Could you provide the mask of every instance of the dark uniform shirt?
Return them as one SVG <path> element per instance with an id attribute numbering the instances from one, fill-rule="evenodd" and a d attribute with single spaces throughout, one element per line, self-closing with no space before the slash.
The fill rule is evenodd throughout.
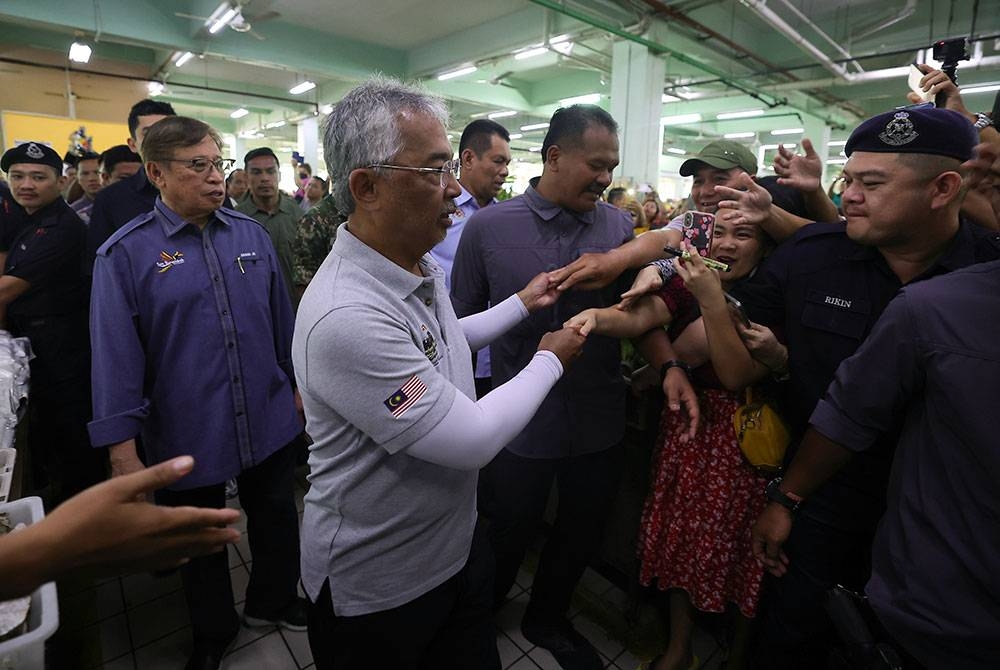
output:
<path id="1" fill-rule="evenodd" d="M 3 273 L 30 282 L 31 288 L 8 305 L 7 316 L 13 332 L 22 331 L 25 320 L 50 316 L 82 315 L 85 324 L 88 298 L 80 268 L 80 259 L 84 249 L 86 226 L 61 197 L 31 215 L 25 214 L 22 225 L 12 231 L 6 231 L 0 242 L 0 249 L 8 252 Z"/>
<path id="2" fill-rule="evenodd" d="M 0 181 L 0 240 L 5 239 L 11 239 L 7 236 L 12 236 L 23 222 L 23 220 L 26 215 L 23 209 L 13 198 L 8 186 L 4 183 Z"/>
<path id="3" fill-rule="evenodd" d="M 538 273 L 563 267 L 587 252 L 603 253 L 632 239 L 633 224 L 627 213 L 599 201 L 595 210 L 582 213 L 571 212 L 543 198 L 532 186 L 522 196 L 481 209 L 467 221 L 452 268 L 451 299 L 459 318 L 486 309 L 489 304 L 497 305 L 521 289 Z M 506 447 L 515 454 L 531 458 L 557 458 L 598 452 L 618 444 L 624 432 L 625 389 L 620 370 L 620 341 L 616 338 L 591 334 L 580 357 L 551 390 L 526 428 Z M 493 386 L 503 384 L 524 368 L 534 355 L 541 337 L 584 309 L 614 306 L 631 281 L 625 276 L 601 290 L 569 290 L 554 306 L 536 311 L 491 343 Z"/>
<path id="4" fill-rule="evenodd" d="M 928 668 L 996 668 L 1000 663 L 1000 415 L 996 409 L 1000 391 L 1000 261 L 978 265 L 907 287 L 892 301 L 861 348 L 838 368 L 836 379 L 810 419 L 817 431 L 851 450 L 862 452 L 876 444 L 880 435 L 902 425 L 889 482 L 887 508 L 873 543 L 872 574 L 867 589 L 873 607 L 892 634 Z"/>
<path id="5" fill-rule="evenodd" d="M 90 275 L 98 248 L 116 231 L 130 221 L 138 216 L 152 211 L 158 192 L 155 186 L 148 180 L 144 169 L 140 169 L 135 175 L 104 188 L 96 195 L 90 214 L 89 228 L 87 234 L 87 251 L 85 261 L 85 272 Z"/>
<path id="6" fill-rule="evenodd" d="M 850 240 L 842 223 L 816 223 L 802 229 L 767 258 L 752 280 L 733 290 L 756 322 L 783 329 L 788 346 L 790 379 L 786 389 L 784 409 L 796 436 L 803 432 L 811 414 L 833 378 L 839 364 L 857 350 L 902 284 L 877 249 Z M 884 492 L 896 436 L 890 432 L 881 438 L 880 444 L 856 458 L 809 499 L 800 512 L 841 529 L 871 531 L 884 508 Z M 1000 235 L 964 221 L 949 247 L 917 281 L 982 262 L 1000 258 Z M 786 463 L 795 453 L 794 447 L 786 454 Z"/>

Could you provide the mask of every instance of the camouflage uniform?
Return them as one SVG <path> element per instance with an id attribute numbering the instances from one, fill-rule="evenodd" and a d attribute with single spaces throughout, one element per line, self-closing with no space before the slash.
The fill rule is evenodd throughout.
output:
<path id="1" fill-rule="evenodd" d="M 296 286 L 305 286 L 311 281 L 315 273 L 329 253 L 336 236 L 337 226 L 346 219 L 340 215 L 336 208 L 332 196 L 327 195 L 301 218 L 297 225 L 297 234 L 292 243 L 292 272 Z"/>

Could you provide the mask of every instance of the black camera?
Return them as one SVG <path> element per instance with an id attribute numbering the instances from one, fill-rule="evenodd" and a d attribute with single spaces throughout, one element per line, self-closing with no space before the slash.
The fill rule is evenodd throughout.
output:
<path id="1" fill-rule="evenodd" d="M 935 42 L 932 46 L 934 59 L 945 64 L 956 64 L 960 61 L 971 59 L 968 51 L 966 38 L 957 38 L 949 40 L 942 40 Z"/>

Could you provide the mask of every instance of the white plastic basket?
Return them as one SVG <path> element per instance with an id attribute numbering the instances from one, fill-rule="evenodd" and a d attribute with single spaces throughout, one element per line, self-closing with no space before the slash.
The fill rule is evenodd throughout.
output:
<path id="1" fill-rule="evenodd" d="M 15 669 L 32 670 L 44 668 L 45 641 L 54 634 L 58 627 L 59 621 L 56 587 L 54 582 L 48 582 L 32 592 L 27 632 L 10 640 L 0 643 L 0 670 Z M 28 497 L 0 505 L 0 512 L 6 512 L 14 524 L 24 523 L 29 525 L 41 520 L 44 516 L 42 500 L 38 497 Z"/>

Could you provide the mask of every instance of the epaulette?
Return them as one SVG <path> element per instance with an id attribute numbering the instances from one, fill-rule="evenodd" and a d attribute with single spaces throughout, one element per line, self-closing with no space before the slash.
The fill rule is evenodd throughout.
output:
<path id="1" fill-rule="evenodd" d="M 156 211 L 152 210 L 144 214 L 141 214 L 124 225 L 116 231 L 97 249 L 97 256 L 107 256 L 110 251 L 111 247 L 131 232 L 154 220 Z"/>

